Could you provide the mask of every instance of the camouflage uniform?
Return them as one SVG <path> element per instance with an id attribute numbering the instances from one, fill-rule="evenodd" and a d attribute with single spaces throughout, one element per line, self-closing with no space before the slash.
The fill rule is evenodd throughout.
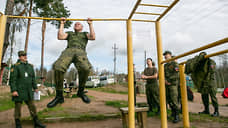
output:
<path id="1" fill-rule="evenodd" d="M 83 91 L 84 89 L 85 84 L 88 78 L 89 73 L 92 67 L 87 57 L 86 48 L 87 42 L 88 44 L 87 32 L 67 32 L 68 34 L 68 36 L 66 40 L 68 41 L 67 47 L 61 54 L 57 61 L 53 64 L 53 68 L 55 72 L 55 76 L 56 90 L 63 90 L 63 84 L 62 86 L 64 74 L 72 62 L 73 62 L 78 71 L 79 75 L 79 91 Z"/>
<path id="2" fill-rule="evenodd" d="M 213 106 L 215 110 L 213 116 L 217 116 L 219 115 L 218 108 L 218 104 L 216 96 L 216 92 L 217 88 L 215 78 L 215 68 L 216 62 L 209 58 L 207 59 L 205 59 L 206 52 L 202 52 L 198 55 L 200 56 L 196 56 L 193 58 L 188 60 L 185 67 L 185 72 L 186 74 L 190 74 L 191 72 L 191 77 L 197 89 L 201 94 L 203 103 L 205 108 L 203 112 L 200 112 L 200 114 L 209 114 L 209 95 L 210 95 L 212 103 Z"/>
<path id="3" fill-rule="evenodd" d="M 166 85 L 166 95 L 168 103 L 170 106 L 173 112 L 174 111 L 178 111 L 178 88 L 179 78 L 179 74 L 178 69 L 179 71 L 178 64 L 174 61 L 167 63 L 164 65 L 165 75 L 165 80 L 170 83 L 172 84 L 170 85 Z"/>
<path id="4" fill-rule="evenodd" d="M 158 83 L 157 79 L 147 79 L 146 82 L 147 80 L 146 85 L 146 92 L 147 100 L 150 110 L 152 110 L 152 107 L 156 106 L 159 110 L 160 109 L 159 100 L 159 90 Z M 157 69 L 155 68 L 149 68 L 149 67 L 144 70 L 144 75 L 148 76 L 152 76 L 156 74 L 157 73 Z"/>

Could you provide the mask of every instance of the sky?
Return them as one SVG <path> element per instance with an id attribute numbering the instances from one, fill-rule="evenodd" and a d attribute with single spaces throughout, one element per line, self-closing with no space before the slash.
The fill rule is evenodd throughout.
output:
<path id="1" fill-rule="evenodd" d="M 161 27 L 163 47 L 163 51 L 170 50 L 175 56 L 191 50 L 208 44 L 227 37 L 228 33 L 228 0 L 197 0 L 197 2 L 192 0 L 180 0 L 177 4 L 161 21 Z M 99 71 L 106 70 L 113 72 L 113 48 L 115 42 L 117 46 L 117 73 L 127 73 L 127 51 L 126 28 L 126 22 L 122 21 L 95 21 L 93 23 L 96 35 L 96 41 L 89 41 L 86 50 L 90 61 L 94 68 Z M 70 18 L 126 18 L 128 17 L 137 0 L 64 0 L 64 4 L 71 12 Z M 144 51 L 146 51 L 146 56 L 152 58 L 157 66 L 157 56 L 155 28 L 155 23 L 139 22 L 132 22 L 133 36 L 133 56 L 136 67 L 136 71 L 142 72 L 144 69 Z M 67 41 L 57 40 L 57 31 L 56 27 L 50 24 L 47 24 L 47 29 L 46 33 L 45 46 L 44 67 L 50 69 L 61 53 L 66 47 Z M 32 20 L 31 30 L 29 39 L 28 54 L 28 59 L 36 68 L 40 68 L 41 42 L 41 30 L 42 20 Z M 24 30 L 16 33 L 16 44 L 14 47 L 14 52 L 13 61 L 15 62 L 17 58 L 17 50 L 23 50 L 26 32 L 26 27 Z M 140 7 L 136 11 L 145 12 L 162 13 L 165 9 L 154 7 Z M 169 5 L 174 0 L 142 0 L 140 3 Z M 213 48 L 205 50 L 208 54 L 228 48 L 227 42 L 226 44 Z M 132 19 L 144 19 L 153 20 L 158 16 L 147 16 L 135 14 Z M 0 11 L 4 13 L 6 0 L 1 0 Z M 86 22 L 81 22 L 84 26 L 84 31 L 90 31 Z M 181 62 L 196 55 L 197 54 L 193 54 L 177 61 Z M 213 57 L 219 65 L 221 63 L 218 57 Z M 6 54 L 4 60 L 9 59 L 9 54 Z M 73 30 L 73 26 L 65 30 L 66 31 Z"/>

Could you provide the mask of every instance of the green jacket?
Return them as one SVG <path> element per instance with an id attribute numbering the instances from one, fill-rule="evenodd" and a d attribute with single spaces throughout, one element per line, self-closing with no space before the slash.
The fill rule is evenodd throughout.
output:
<path id="1" fill-rule="evenodd" d="M 69 31 L 65 33 L 68 33 L 68 36 L 66 40 L 68 41 L 67 48 L 76 48 L 81 49 L 85 51 L 86 50 L 86 46 L 88 42 L 88 40 L 87 36 L 88 32 L 77 32 L 76 32 Z"/>
<path id="2" fill-rule="evenodd" d="M 165 75 L 165 80 L 167 81 L 173 85 L 178 85 L 179 79 L 179 70 L 178 63 L 174 61 L 170 61 L 172 62 L 167 63 L 164 65 Z"/>
<path id="3" fill-rule="evenodd" d="M 191 78 L 192 78 L 194 84 L 199 92 L 204 93 L 208 93 L 209 89 L 214 89 L 216 88 L 215 75 L 215 68 L 216 64 L 215 61 L 209 58 L 208 59 L 204 59 L 205 54 L 200 54 L 199 56 L 195 56 L 194 58 L 187 60 L 187 62 L 185 68 L 185 73 L 187 74 L 191 74 Z"/>
<path id="4" fill-rule="evenodd" d="M 37 89 L 37 87 L 35 79 L 35 75 L 33 67 L 33 65 L 32 65 L 27 62 L 21 62 L 19 59 L 16 64 L 13 65 L 11 69 L 10 82 L 11 92 L 17 91 L 19 96 L 15 97 L 12 98 L 13 101 L 24 101 L 33 100 L 33 90 Z"/>

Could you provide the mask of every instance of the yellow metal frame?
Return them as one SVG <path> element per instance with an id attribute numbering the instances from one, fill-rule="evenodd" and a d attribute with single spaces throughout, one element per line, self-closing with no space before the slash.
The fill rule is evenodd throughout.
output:
<path id="1" fill-rule="evenodd" d="M 184 63 L 185 65 L 186 61 L 183 62 L 179 63 L 180 77 L 181 96 L 182 104 L 183 122 L 184 128 L 188 128 L 190 127 L 189 118 L 188 106 L 187 93 L 186 79 L 184 71 L 185 69 Z M 228 38 L 224 38 L 224 39 L 219 40 L 215 42 L 209 44 L 196 49 L 190 51 L 177 56 L 173 58 L 168 60 L 163 61 L 158 65 L 163 65 L 161 64 L 165 63 L 176 60 L 177 59 L 190 55 L 194 53 L 200 52 L 200 51 L 214 47 L 220 45 L 224 44 L 228 42 Z M 223 54 L 228 53 L 228 49 L 224 49 L 226 50 L 219 51 L 211 54 L 206 55 L 205 58 L 207 58 Z"/>
<path id="2" fill-rule="evenodd" d="M 124 21 L 126 22 L 127 30 L 127 42 L 128 64 L 128 92 L 129 120 L 129 128 L 135 128 L 134 98 L 133 77 L 133 57 L 132 34 L 132 21 L 141 22 L 153 22 L 155 23 L 156 31 L 157 47 L 158 65 L 159 74 L 160 98 L 161 120 L 161 128 L 166 128 L 168 127 L 167 122 L 167 114 L 166 101 L 165 86 L 164 69 L 164 65 L 162 64 L 172 61 L 186 56 L 215 46 L 223 44 L 227 42 L 228 42 L 228 38 L 223 39 L 202 47 L 193 50 L 183 54 L 177 56 L 171 59 L 167 60 L 164 61 L 163 58 L 161 30 L 160 21 L 178 2 L 180 0 L 175 0 L 169 5 L 142 4 L 141 5 L 141 0 L 137 0 L 137 1 L 128 18 L 126 19 L 121 18 L 99 19 L 91 19 L 94 21 Z M 188 109 L 187 92 L 186 87 L 186 83 L 184 71 L 184 66 L 185 62 L 179 63 L 180 73 L 181 96 L 182 97 L 183 121 L 184 128 L 190 128 Z M 1 62 L 2 50 L 4 42 L 5 27 L 7 19 L 7 17 L 10 18 L 23 18 L 27 19 L 46 20 L 62 20 L 59 18 L 35 17 L 15 16 L 8 15 L 4 15 L 1 11 L 0 14 L 0 60 Z M 167 8 L 160 14 L 156 13 L 140 12 L 136 12 L 138 6 L 143 6 L 156 7 Z M 132 19 L 132 18 L 134 14 L 152 15 L 156 15 L 158 16 L 156 20 L 138 19 Z M 226 53 L 228 53 L 228 50 L 224 50 L 211 54 L 205 56 L 206 58 Z M 88 19 L 67 19 L 65 20 L 72 21 L 85 21 Z"/>
<path id="3" fill-rule="evenodd" d="M 0 21 L 0 69 L 1 67 L 2 57 L 2 53 L 4 41 L 5 33 L 5 29 L 7 20 L 7 16 L 2 14 L 1 12 Z"/>

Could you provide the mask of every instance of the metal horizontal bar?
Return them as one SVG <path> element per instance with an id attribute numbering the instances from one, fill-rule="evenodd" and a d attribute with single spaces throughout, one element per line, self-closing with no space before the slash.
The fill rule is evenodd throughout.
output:
<path id="1" fill-rule="evenodd" d="M 137 0 L 137 1 L 132 11 L 131 12 L 129 17 L 127 18 L 130 19 L 134 16 L 133 15 L 141 1 L 142 0 Z"/>
<path id="2" fill-rule="evenodd" d="M 173 8 L 178 2 L 180 0 L 175 0 L 166 10 L 162 13 L 156 21 L 158 21 L 169 12 L 169 10 Z"/>
<path id="3" fill-rule="evenodd" d="M 135 12 L 135 14 L 139 14 L 150 15 L 160 15 L 162 14 L 156 13 L 152 13 L 140 12 Z"/>
<path id="4" fill-rule="evenodd" d="M 32 19 L 47 20 L 61 20 L 61 18 L 54 18 L 40 17 L 32 17 L 18 16 L 13 16 L 9 15 L 6 17 L 13 18 L 17 18 Z M 120 19 L 116 18 L 118 19 L 113 18 L 111 19 L 91 19 L 94 21 L 125 21 L 128 19 Z M 69 21 L 87 21 L 87 19 L 74 19 L 73 19 L 70 18 L 65 20 Z"/>
<path id="5" fill-rule="evenodd" d="M 144 20 L 136 19 L 132 19 L 132 21 L 133 21 L 146 22 L 155 22 L 157 21 L 149 20 Z"/>
<path id="6" fill-rule="evenodd" d="M 165 5 L 161 5 L 149 4 L 138 4 L 141 6 L 148 6 L 159 7 L 163 7 L 168 8 L 170 6 Z"/>
<path id="7" fill-rule="evenodd" d="M 174 57 L 172 58 L 161 62 L 161 64 L 165 63 L 178 59 L 192 54 L 200 51 L 214 47 L 219 45 L 224 44 L 228 42 L 228 38 L 223 38 L 225 39 L 222 39 L 207 45 L 201 47 L 190 51 Z"/>
<path id="8" fill-rule="evenodd" d="M 211 54 L 205 55 L 205 58 L 209 58 L 215 56 L 223 54 L 228 53 L 228 49 L 227 49 L 225 50 L 224 50 L 217 52 Z M 179 63 L 179 65 L 187 64 L 185 63 L 188 61 L 184 61 L 184 62 Z"/>

